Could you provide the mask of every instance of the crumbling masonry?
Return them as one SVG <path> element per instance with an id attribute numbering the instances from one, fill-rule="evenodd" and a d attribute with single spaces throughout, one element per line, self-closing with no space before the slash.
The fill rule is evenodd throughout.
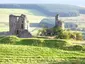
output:
<path id="1" fill-rule="evenodd" d="M 16 36 L 25 38 L 32 37 L 32 36 L 28 30 L 28 26 L 27 24 L 27 29 L 26 26 L 26 22 L 28 24 L 27 21 L 26 20 L 26 16 L 22 14 L 21 15 L 21 16 L 10 15 L 9 18 L 9 30 L 11 35 L 16 35 Z"/>

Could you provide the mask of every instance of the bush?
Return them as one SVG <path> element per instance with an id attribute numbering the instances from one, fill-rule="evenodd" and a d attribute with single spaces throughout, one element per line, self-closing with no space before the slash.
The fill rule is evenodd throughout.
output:
<path id="1" fill-rule="evenodd" d="M 75 32 L 64 30 L 60 27 L 55 27 L 48 29 L 44 28 L 40 33 L 44 36 L 56 36 L 57 39 L 72 39 L 79 40 L 83 40 L 83 37 L 81 33 L 79 32 Z"/>
<path id="2" fill-rule="evenodd" d="M 76 41 L 76 34 L 73 32 L 69 32 L 69 38 L 71 39 L 75 39 Z"/>
<path id="3" fill-rule="evenodd" d="M 71 39 L 79 40 L 83 40 L 83 37 L 81 32 L 73 32 L 69 31 L 67 32 L 68 34 L 70 39 L 73 38 Z"/>
<path id="4" fill-rule="evenodd" d="M 69 39 L 70 37 L 68 32 L 66 31 L 61 32 L 58 36 L 58 38 L 63 39 Z"/>
<path id="5" fill-rule="evenodd" d="M 16 42 L 20 39 L 18 37 L 14 36 L 5 36 L 7 37 L 3 37 L 0 39 L 0 43 L 3 44 L 16 44 Z"/>
<path id="6" fill-rule="evenodd" d="M 76 32 L 75 35 L 76 33 L 76 40 L 83 40 L 83 37 L 81 33 Z"/>
<path id="7" fill-rule="evenodd" d="M 55 27 L 51 29 L 53 32 L 54 37 L 56 34 L 56 38 L 61 39 L 69 39 L 69 35 L 68 31 L 64 30 L 60 27 Z"/>

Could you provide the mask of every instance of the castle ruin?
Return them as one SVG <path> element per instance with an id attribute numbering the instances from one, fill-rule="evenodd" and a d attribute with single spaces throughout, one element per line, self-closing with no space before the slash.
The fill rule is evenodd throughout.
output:
<path id="1" fill-rule="evenodd" d="M 58 27 L 62 27 L 60 28 L 64 29 L 64 23 L 60 20 L 58 18 L 59 15 L 57 14 L 55 17 L 55 26 Z"/>
<path id="2" fill-rule="evenodd" d="M 32 36 L 28 30 L 28 21 L 26 21 L 26 16 L 23 14 L 20 15 L 22 16 L 9 15 L 9 30 L 11 35 L 15 35 L 19 37 L 25 38 L 32 37 Z M 27 22 L 27 27 L 25 27 L 26 25 Z"/>
<path id="3" fill-rule="evenodd" d="M 9 31 L 11 35 L 15 35 L 22 38 L 28 38 L 33 36 L 31 34 L 28 30 L 28 22 L 25 15 L 23 14 L 20 15 L 22 16 L 9 15 Z M 64 23 L 58 19 L 58 13 L 55 17 L 55 27 L 60 27 L 64 29 Z M 47 31 L 47 33 L 51 34 L 52 33 L 54 32 L 49 29 Z"/>

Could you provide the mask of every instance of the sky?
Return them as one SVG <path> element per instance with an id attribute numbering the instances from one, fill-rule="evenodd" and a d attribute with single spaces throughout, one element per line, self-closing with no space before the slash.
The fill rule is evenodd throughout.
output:
<path id="1" fill-rule="evenodd" d="M 72 5 L 85 6 L 85 0 L 1 0 L 0 3 L 1 4 L 68 4 Z"/>

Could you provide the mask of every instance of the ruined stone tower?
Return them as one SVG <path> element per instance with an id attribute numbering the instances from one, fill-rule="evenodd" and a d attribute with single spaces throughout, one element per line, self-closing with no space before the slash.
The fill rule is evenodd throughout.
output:
<path id="1" fill-rule="evenodd" d="M 55 26 L 58 27 L 62 27 L 60 28 L 64 29 L 64 23 L 58 19 L 58 15 L 59 17 L 58 13 L 55 17 Z"/>
<path id="2" fill-rule="evenodd" d="M 24 37 L 22 38 L 27 37 L 25 38 L 30 37 L 31 37 L 31 34 L 29 33 L 27 28 L 25 28 L 26 23 L 25 25 L 26 21 L 26 16 L 22 14 L 21 15 L 21 16 L 10 15 L 9 18 L 9 30 L 11 34 L 11 35 L 15 35 L 19 37 Z"/>

